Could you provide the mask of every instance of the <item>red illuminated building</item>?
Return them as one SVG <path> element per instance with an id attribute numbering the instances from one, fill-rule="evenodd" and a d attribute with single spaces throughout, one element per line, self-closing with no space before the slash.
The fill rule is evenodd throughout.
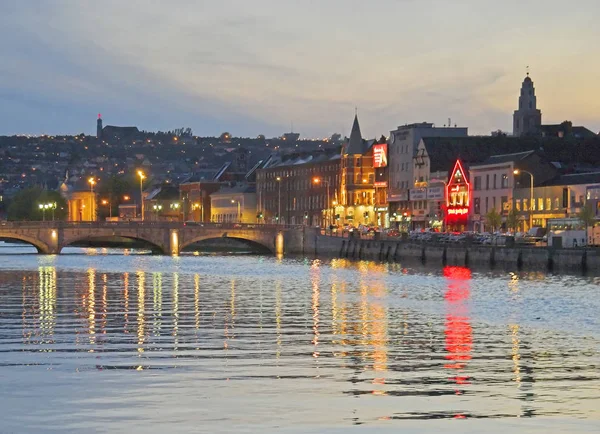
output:
<path id="1" fill-rule="evenodd" d="M 449 178 L 446 188 L 446 208 L 445 219 L 447 230 L 460 231 L 464 231 L 468 221 L 470 208 L 470 198 L 471 194 L 470 185 L 465 171 L 460 160 L 457 160 Z"/>

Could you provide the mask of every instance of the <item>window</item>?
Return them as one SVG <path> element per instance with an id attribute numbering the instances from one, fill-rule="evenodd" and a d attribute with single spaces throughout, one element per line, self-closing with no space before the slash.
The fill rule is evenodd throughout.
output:
<path id="1" fill-rule="evenodd" d="M 478 191 L 481 190 L 481 176 L 478 176 L 474 177 L 474 190 Z"/>
<path id="2" fill-rule="evenodd" d="M 546 201 L 546 210 L 551 210 L 552 208 L 552 202 L 551 198 L 547 198 Z"/>
<path id="3" fill-rule="evenodd" d="M 493 177 L 493 189 L 496 189 L 497 187 L 497 174 L 494 174 Z"/>
<path id="4" fill-rule="evenodd" d="M 476 214 L 480 214 L 480 198 L 475 198 L 474 201 L 474 213 Z"/>
<path id="5" fill-rule="evenodd" d="M 489 175 L 490 174 L 486 175 L 486 190 L 489 190 L 490 184 L 490 179 Z"/>
<path id="6" fill-rule="evenodd" d="M 487 213 L 489 210 L 489 197 L 486 197 L 485 200 L 485 212 Z"/>
<path id="7" fill-rule="evenodd" d="M 521 200 L 519 199 L 515 201 L 515 207 L 517 211 L 520 211 L 521 209 Z"/>
<path id="8" fill-rule="evenodd" d="M 497 211 L 498 211 L 498 208 L 496 206 L 496 198 L 495 196 L 492 198 L 493 208 L 494 209 Z M 495 174 L 494 177 L 495 179 Z"/>
<path id="9" fill-rule="evenodd" d="M 528 203 L 528 199 L 523 199 L 523 211 L 528 211 L 529 209 Z"/>
<path id="10" fill-rule="evenodd" d="M 544 209 L 544 202 L 543 198 L 538 198 L 538 209 L 539 211 L 543 211 Z"/>
<path id="11" fill-rule="evenodd" d="M 509 187 L 508 182 L 508 176 L 505 174 L 503 174 L 502 177 L 502 188 L 507 188 Z"/>
<path id="12" fill-rule="evenodd" d="M 558 210 L 560 205 L 559 199 L 560 198 L 556 197 L 554 203 L 554 210 Z"/>

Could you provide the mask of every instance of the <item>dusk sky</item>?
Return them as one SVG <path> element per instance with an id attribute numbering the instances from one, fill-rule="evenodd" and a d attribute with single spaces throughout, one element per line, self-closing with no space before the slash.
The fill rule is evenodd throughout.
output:
<path id="1" fill-rule="evenodd" d="M 543 123 L 558 123 L 566 119 L 600 132 L 600 58 L 597 51 L 600 38 L 600 0 L 500 0 L 315 0 L 168 0 L 0 0 L 0 134 L 81 133 L 94 134 L 96 114 L 101 112 L 107 125 L 135 125 L 144 130 L 164 130 L 190 126 L 196 135 L 217 135 L 226 130 L 236 136 L 277 135 L 290 130 L 290 122 L 303 137 L 324 137 L 336 132 L 349 135 L 356 105 L 365 139 L 382 135 L 404 123 L 429 121 L 441 126 L 451 117 L 453 125 L 468 126 L 471 134 L 487 134 L 496 129 L 512 131 L 512 114 L 528 64 L 534 81 Z"/>

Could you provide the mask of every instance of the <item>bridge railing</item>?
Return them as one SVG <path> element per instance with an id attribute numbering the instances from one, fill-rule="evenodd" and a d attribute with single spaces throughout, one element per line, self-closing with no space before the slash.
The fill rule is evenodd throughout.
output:
<path id="1" fill-rule="evenodd" d="M 10 229 L 73 228 L 146 228 L 169 229 L 180 229 L 188 227 L 203 227 L 213 229 L 241 230 L 246 229 L 271 230 L 275 229 L 288 230 L 292 229 L 299 230 L 306 226 L 298 225 L 284 225 L 252 223 L 222 223 L 200 222 L 188 222 L 134 221 L 120 221 L 116 222 L 106 221 L 72 222 L 73 221 L 0 221 L 0 230 L 5 229 Z"/>

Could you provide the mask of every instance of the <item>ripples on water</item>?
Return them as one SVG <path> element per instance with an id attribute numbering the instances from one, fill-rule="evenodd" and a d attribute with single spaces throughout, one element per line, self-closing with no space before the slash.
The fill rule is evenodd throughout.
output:
<path id="1" fill-rule="evenodd" d="M 458 418 L 473 419 L 533 418 L 552 417 L 557 420 L 584 419 L 588 431 L 600 416 L 599 338 L 600 290 L 593 278 L 546 276 L 538 273 L 506 274 L 473 273 L 468 268 L 448 267 L 441 270 L 406 269 L 400 265 L 338 260 L 280 260 L 264 257 L 166 257 L 131 255 L 89 255 L 99 250 L 71 250 L 78 255 L 44 256 L 0 256 L 0 416 L 7 431 L 60 429 L 81 430 L 153 430 L 240 431 L 256 432 L 274 428 L 319 429 L 360 424 L 377 428 L 398 428 L 409 420 Z"/>

